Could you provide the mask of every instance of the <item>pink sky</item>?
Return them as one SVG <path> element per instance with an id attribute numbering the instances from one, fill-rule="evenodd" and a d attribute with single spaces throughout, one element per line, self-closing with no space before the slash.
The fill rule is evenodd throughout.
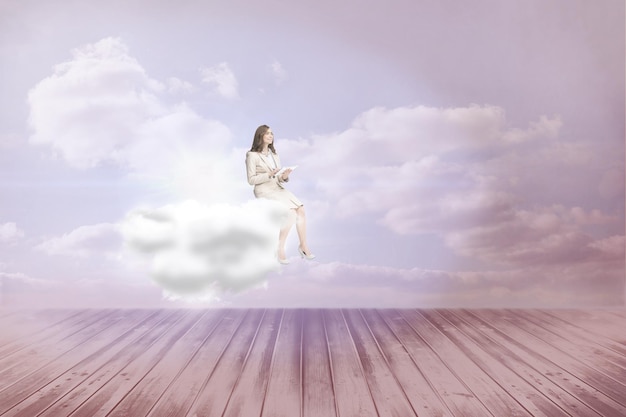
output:
<path id="1" fill-rule="evenodd" d="M 218 295 L 221 301 L 194 305 L 283 307 L 606 306 L 624 305 L 624 50 L 624 3 L 559 0 L 501 2 L 487 1 L 307 1 L 298 3 L 239 1 L 106 1 L 83 4 L 62 0 L 45 3 L 12 0 L 0 2 L 0 171 L 0 275 L 3 306 L 178 306 L 180 302 L 168 300 L 150 276 L 150 256 L 137 256 L 124 243 L 123 232 L 129 213 L 177 207 L 185 201 L 210 207 L 225 203 L 237 208 L 254 197 L 245 177 L 244 160 L 256 126 L 269 123 L 276 135 L 276 147 L 285 165 L 299 165 L 288 186 L 305 204 L 315 262 L 297 259 L 295 229 L 287 244 L 292 263 L 258 279 L 259 288 Z"/>

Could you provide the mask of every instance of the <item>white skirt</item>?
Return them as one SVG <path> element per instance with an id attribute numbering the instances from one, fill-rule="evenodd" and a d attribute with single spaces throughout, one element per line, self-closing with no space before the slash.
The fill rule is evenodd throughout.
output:
<path id="1" fill-rule="evenodd" d="M 269 190 L 266 189 L 259 192 L 256 186 L 254 192 L 255 197 L 260 198 L 264 198 L 272 200 L 278 201 L 283 204 L 286 208 L 291 209 L 296 209 L 304 204 L 290 191 L 277 185 Z"/>

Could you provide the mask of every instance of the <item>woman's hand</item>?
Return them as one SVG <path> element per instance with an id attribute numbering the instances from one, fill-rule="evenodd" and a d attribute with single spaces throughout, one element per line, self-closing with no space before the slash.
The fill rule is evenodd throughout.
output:
<path id="1" fill-rule="evenodd" d="M 281 176 L 283 181 L 287 181 L 290 173 L 292 172 L 292 169 L 290 167 L 283 172 Z"/>
<path id="2" fill-rule="evenodd" d="M 269 173 L 270 178 L 274 178 L 276 174 L 279 170 L 279 168 L 278 168 L 271 170 Z"/>

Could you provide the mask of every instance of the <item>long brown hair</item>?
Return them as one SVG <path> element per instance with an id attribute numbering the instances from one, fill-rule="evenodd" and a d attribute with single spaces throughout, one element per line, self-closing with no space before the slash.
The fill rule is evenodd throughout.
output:
<path id="1" fill-rule="evenodd" d="M 271 128 L 266 125 L 261 125 L 256 129 L 250 151 L 256 152 L 260 152 L 263 147 L 263 137 L 266 132 Z M 276 151 L 272 142 L 268 147 L 272 153 L 276 154 Z"/>

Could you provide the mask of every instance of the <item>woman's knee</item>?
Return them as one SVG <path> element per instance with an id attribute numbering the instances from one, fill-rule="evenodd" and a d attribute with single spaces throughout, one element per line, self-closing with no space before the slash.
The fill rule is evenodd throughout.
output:
<path id="1" fill-rule="evenodd" d="M 295 223 L 298 217 L 296 210 L 292 209 L 290 209 L 285 219 L 284 226 L 289 226 L 289 227 Z"/>

